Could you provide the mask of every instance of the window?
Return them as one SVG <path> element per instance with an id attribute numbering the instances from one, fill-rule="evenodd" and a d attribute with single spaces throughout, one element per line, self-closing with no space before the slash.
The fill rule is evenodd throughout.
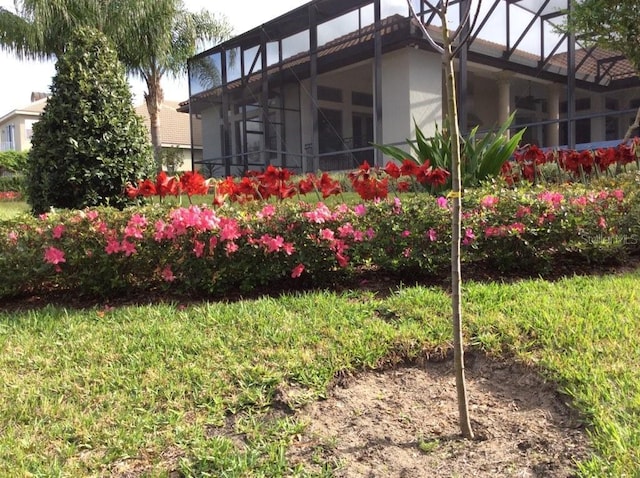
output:
<path id="1" fill-rule="evenodd" d="M 9 124 L 1 131 L 0 140 L 0 151 L 14 150 L 16 149 L 15 138 L 15 125 Z"/>
<path id="2" fill-rule="evenodd" d="M 358 106 L 373 107 L 373 95 L 368 93 L 352 92 L 352 104 Z"/>
<path id="3" fill-rule="evenodd" d="M 318 99 L 321 100 L 329 101 L 338 103 L 342 103 L 342 91 L 337 88 L 328 87 L 324 86 L 318 86 L 317 91 Z"/>

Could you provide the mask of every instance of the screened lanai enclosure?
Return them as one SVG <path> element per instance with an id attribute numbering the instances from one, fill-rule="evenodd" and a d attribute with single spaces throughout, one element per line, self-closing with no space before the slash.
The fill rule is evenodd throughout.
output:
<path id="1" fill-rule="evenodd" d="M 405 139 L 414 137 L 416 124 L 429 136 L 444 120 L 444 94 L 441 59 L 422 33 L 405 0 L 315 0 L 189 59 L 189 100 L 182 104 L 180 110 L 193 116 L 192 129 L 202 127 L 203 159 L 193 157 L 194 167 L 211 176 L 235 175 L 271 164 L 300 172 L 352 169 L 366 160 L 371 164 L 383 164 L 386 159 L 372 144 L 406 145 Z M 514 130 L 526 127 L 525 142 L 542 146 L 584 147 L 620 141 L 640 105 L 640 81 L 629 62 L 619 54 L 582 44 L 570 35 L 557 33 L 570 8 L 569 0 L 482 0 L 479 17 L 460 53 L 458 64 L 458 102 L 463 134 L 477 126 L 482 133 L 502 123 L 515 111 Z M 417 16 L 438 41 L 441 31 L 438 16 L 421 0 L 411 0 Z M 455 28 L 467 6 L 474 10 L 477 0 L 459 0 L 449 10 L 450 27 Z"/>

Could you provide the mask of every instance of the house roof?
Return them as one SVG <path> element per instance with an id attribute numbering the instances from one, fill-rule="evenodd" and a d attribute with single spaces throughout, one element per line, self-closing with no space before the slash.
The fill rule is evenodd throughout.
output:
<path id="1" fill-rule="evenodd" d="M 469 61 L 495 67 L 499 69 L 509 69 L 534 77 L 555 81 L 567 76 L 568 64 L 566 53 L 555 54 L 547 58 L 520 50 L 509 50 L 504 45 L 475 37 L 469 49 Z M 601 88 L 609 85 L 621 88 L 639 84 L 640 79 L 629 61 L 620 55 L 597 48 L 576 48 L 575 76 L 581 87 L 590 88 Z M 372 56 L 372 49 L 367 46 L 374 41 L 374 32 L 375 25 L 371 24 L 333 40 L 317 49 L 318 72 L 329 69 L 328 65 L 353 63 Z M 383 39 L 383 52 L 409 45 L 413 45 L 425 49 L 432 49 L 422 35 L 415 20 L 396 14 L 381 20 L 381 35 Z M 270 66 L 267 70 L 267 75 L 280 74 L 284 80 L 290 71 L 295 78 L 308 78 L 310 56 L 307 51 L 285 59 L 281 63 Z M 259 82 L 263 73 L 259 71 L 249 76 L 233 81 L 224 86 L 228 92 Z M 223 88 L 219 86 L 193 96 L 193 100 L 211 100 L 221 95 Z M 230 40 L 234 45 L 243 39 L 254 40 L 249 32 Z M 179 111 L 188 112 L 189 100 L 180 103 Z M 431 25 L 427 27 L 438 36 L 440 29 Z M 281 18 L 272 21 L 262 27 L 277 23 Z M 522 0 L 522 7 L 528 5 L 527 1 Z M 206 56 L 206 52 L 196 56 L 200 58 Z"/>
<path id="2" fill-rule="evenodd" d="M 180 102 L 175 101 L 165 100 L 162 105 L 160 112 L 160 119 L 161 141 L 162 146 L 168 146 L 191 147 L 191 135 L 189 115 L 184 114 L 177 111 Z M 150 122 L 149 115 L 146 104 L 142 104 L 135 108 L 137 114 L 143 118 L 146 127 L 150 130 Z M 194 145 L 198 146 L 202 145 L 202 141 L 201 128 L 194 128 Z"/>
<path id="3" fill-rule="evenodd" d="M 39 117 L 43 110 L 46 105 L 47 100 L 46 98 L 42 98 L 21 108 L 13 110 L 0 118 L 0 123 L 4 122 L 15 116 L 28 116 Z"/>

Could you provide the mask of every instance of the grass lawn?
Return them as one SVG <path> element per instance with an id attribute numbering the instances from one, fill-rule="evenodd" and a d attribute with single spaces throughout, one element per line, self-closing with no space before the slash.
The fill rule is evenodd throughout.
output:
<path id="1" fill-rule="evenodd" d="M 22 201 L 0 201 L 0 220 L 11 219 L 20 214 L 29 211 L 29 207 L 27 203 Z"/>
<path id="2" fill-rule="evenodd" d="M 166 456 L 181 456 L 180 471 L 186 476 L 312 476 L 303 470 L 291 469 L 284 458 L 285 450 L 304 426 L 290 417 L 275 418 L 268 412 L 279 384 L 288 382 L 303 390 L 300 402 L 321 398 L 337 371 L 375 368 L 394 355 L 410 357 L 449 344 L 449 296 L 439 289 L 403 288 L 382 299 L 369 292 L 332 293 L 320 292 L 230 303 L 164 304 L 110 308 L 106 304 L 85 310 L 67 310 L 50 306 L 39 311 L 0 312 L 0 476 L 111 476 L 122 464 L 140 459 L 154 467 L 146 476 L 167 476 Z M 558 381 L 587 420 L 598 455 L 580 465 L 581 476 L 639 477 L 640 471 L 640 269 L 627 275 L 572 278 L 553 283 L 541 280 L 504 284 L 466 283 L 464 289 L 466 334 L 471 345 L 491 354 L 538 365 L 543 374 Z M 244 435 L 247 446 L 240 450 L 228 439 L 206 433 L 214 427 L 224 425 L 228 414 L 236 415 L 236 432 Z M 332 476 L 329 464 L 322 476 Z"/>

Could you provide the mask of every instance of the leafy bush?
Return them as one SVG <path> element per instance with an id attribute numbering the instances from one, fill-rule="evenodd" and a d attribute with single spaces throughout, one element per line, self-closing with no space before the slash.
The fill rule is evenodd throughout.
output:
<path id="1" fill-rule="evenodd" d="M 123 194 L 125 185 L 153 171 L 153 161 L 147 133 L 141 120 L 136 114 L 131 104 L 131 95 L 124 71 L 108 41 L 101 33 L 81 28 L 70 41 L 68 51 L 58 59 L 50 97 L 40 120 L 34 126 L 27 178 L 29 200 L 34 212 L 43 212 L 52 208 L 81 208 L 106 204 L 120 208 L 134 202 Z"/>
<path id="2" fill-rule="evenodd" d="M 17 174 L 22 174 L 26 172 L 28 161 L 28 151 L 12 151 L 6 151 L 0 152 L 0 174 L 7 172 Z"/>
<path id="3" fill-rule="evenodd" d="M 13 176 L 6 176 L 0 177 L 0 192 L 17 192 L 22 194 L 26 191 L 25 177 L 21 175 L 15 175 Z"/>
<path id="4" fill-rule="evenodd" d="M 516 133 L 510 138 L 505 135 L 513 120 L 514 112 L 503 125 L 499 127 L 497 131 L 490 131 L 481 138 L 477 137 L 478 127 L 474 128 L 467 138 L 461 138 L 461 178 L 463 187 L 475 187 L 485 180 L 498 177 L 504 163 L 508 161 L 516 150 L 525 131 L 524 129 Z M 396 146 L 373 145 L 385 154 L 401 162 L 408 159 L 419 165 L 429 164 L 433 167 L 451 171 L 452 159 L 452 149 L 451 140 L 446 127 L 441 130 L 437 128 L 432 138 L 427 138 L 415 123 L 416 137 L 415 141 L 407 140 L 411 151 L 411 155 Z M 442 187 L 431 188 L 437 190 L 451 190 L 451 179 Z"/>
<path id="5" fill-rule="evenodd" d="M 163 290 L 192 294 L 221 294 L 234 289 L 248 290 L 282 280 L 294 284 L 303 281 L 315 283 L 364 269 L 396 273 L 415 278 L 439 272 L 449 264 L 450 238 L 450 212 L 448 200 L 416 193 L 353 205 L 340 204 L 331 208 L 320 202 L 314 205 L 294 200 L 271 203 L 255 201 L 244 204 L 226 203 L 216 209 L 195 206 L 172 208 L 159 205 L 118 210 L 106 208 L 54 212 L 39 218 L 28 218 L 0 223 L 0 296 L 54 289 L 109 296 L 135 290 Z M 624 190 L 614 186 L 591 190 L 579 184 L 552 191 L 538 187 L 509 188 L 500 183 L 486 185 L 465 195 L 463 225 L 463 262 L 484 264 L 505 271 L 543 272 L 551 264 L 568 264 L 623 260 L 629 254 L 640 252 L 640 197 L 637 180 L 629 180 Z"/>

